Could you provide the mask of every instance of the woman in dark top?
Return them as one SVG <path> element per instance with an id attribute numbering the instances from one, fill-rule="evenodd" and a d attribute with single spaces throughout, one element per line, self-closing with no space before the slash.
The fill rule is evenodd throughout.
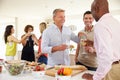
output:
<path id="1" fill-rule="evenodd" d="M 35 35 L 31 33 L 33 30 L 33 26 L 31 25 L 27 25 L 24 30 L 24 31 L 27 33 L 22 36 L 22 37 L 29 33 L 30 35 L 23 41 L 22 42 L 23 47 L 22 52 L 21 59 L 23 60 L 32 61 L 30 62 L 35 61 L 34 48 L 34 44 L 37 44 L 38 46 L 38 41 Z"/>

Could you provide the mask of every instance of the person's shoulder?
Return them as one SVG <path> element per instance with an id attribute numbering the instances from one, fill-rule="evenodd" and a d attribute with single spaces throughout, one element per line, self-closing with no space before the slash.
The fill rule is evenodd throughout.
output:
<path id="1" fill-rule="evenodd" d="M 50 32 L 51 29 L 52 31 L 51 26 L 50 26 L 44 30 L 43 33 Z"/>
<path id="2" fill-rule="evenodd" d="M 7 39 L 10 43 L 15 37 L 13 35 L 9 35 L 7 38 Z"/>
<path id="3" fill-rule="evenodd" d="M 54 28 L 55 28 L 53 24 L 52 24 L 48 26 L 44 31 L 44 33 L 48 32 L 46 33 L 50 32 L 53 32 Z"/>
<path id="4" fill-rule="evenodd" d="M 68 31 L 73 31 L 69 28 L 71 27 L 63 26 L 64 29 Z"/>
<path id="5" fill-rule="evenodd" d="M 50 25 L 46 28 L 46 30 L 50 30 L 55 26 L 52 24 Z"/>
<path id="6" fill-rule="evenodd" d="M 106 24 L 102 22 L 99 22 L 95 24 L 94 27 L 94 32 L 97 33 L 102 33 L 103 31 L 108 29 Z"/>
<path id="7" fill-rule="evenodd" d="M 100 23 L 96 23 L 94 26 L 94 30 L 100 29 L 101 24 Z"/>
<path id="8" fill-rule="evenodd" d="M 36 37 L 36 35 L 34 34 L 32 34 L 32 37 Z"/>
<path id="9" fill-rule="evenodd" d="M 10 39 L 15 38 L 13 37 L 15 36 L 11 35 L 7 37 L 9 38 L 7 39 Z"/>
<path id="10" fill-rule="evenodd" d="M 7 38 L 7 39 L 9 42 L 12 37 L 10 34 Z"/>
<path id="11" fill-rule="evenodd" d="M 105 26 L 106 23 L 102 22 L 104 21 L 99 21 L 94 25 L 94 29 L 96 28 L 100 28 L 104 26 Z"/>

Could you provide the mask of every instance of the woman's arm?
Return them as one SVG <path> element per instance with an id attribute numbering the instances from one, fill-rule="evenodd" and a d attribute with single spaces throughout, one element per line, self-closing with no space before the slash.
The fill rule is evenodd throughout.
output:
<path id="1" fill-rule="evenodd" d="M 26 44 L 27 35 L 26 37 L 25 34 L 21 36 L 21 42 L 24 47 Z"/>
<path id="2" fill-rule="evenodd" d="M 13 42 L 20 43 L 22 42 L 15 37 L 11 35 L 11 36 L 8 37 L 8 41 Z"/>
<path id="3" fill-rule="evenodd" d="M 32 34 L 28 32 L 29 33 L 27 33 L 23 35 L 22 34 L 21 41 L 22 45 L 25 46 L 27 41 L 26 39 Z"/>
<path id="4" fill-rule="evenodd" d="M 32 34 L 32 37 L 36 45 L 38 46 L 38 40 L 36 36 L 34 35 L 36 34 Z"/>

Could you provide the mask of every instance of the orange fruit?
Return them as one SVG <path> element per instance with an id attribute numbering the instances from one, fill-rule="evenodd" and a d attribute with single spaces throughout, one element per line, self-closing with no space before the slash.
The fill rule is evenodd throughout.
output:
<path id="1" fill-rule="evenodd" d="M 66 75 L 67 76 L 72 74 L 72 69 L 70 68 L 64 68 L 63 75 Z"/>

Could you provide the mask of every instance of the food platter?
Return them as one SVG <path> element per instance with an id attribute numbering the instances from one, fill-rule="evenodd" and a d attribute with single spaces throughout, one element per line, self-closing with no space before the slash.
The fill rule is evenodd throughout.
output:
<path id="1" fill-rule="evenodd" d="M 33 62 L 29 62 L 27 61 L 25 66 L 24 69 L 24 73 L 30 73 L 34 70 L 36 66 L 41 66 L 39 67 L 45 68 L 47 66 L 45 64 L 41 63 Z"/>
<path id="2" fill-rule="evenodd" d="M 58 69 L 61 68 L 68 68 L 66 67 L 73 69 L 71 77 L 72 76 L 74 76 L 82 72 L 87 70 L 87 68 L 85 66 L 79 65 L 67 66 L 61 65 L 57 65 L 53 67 L 46 70 L 45 74 L 49 76 L 55 77 L 56 74 Z"/>

